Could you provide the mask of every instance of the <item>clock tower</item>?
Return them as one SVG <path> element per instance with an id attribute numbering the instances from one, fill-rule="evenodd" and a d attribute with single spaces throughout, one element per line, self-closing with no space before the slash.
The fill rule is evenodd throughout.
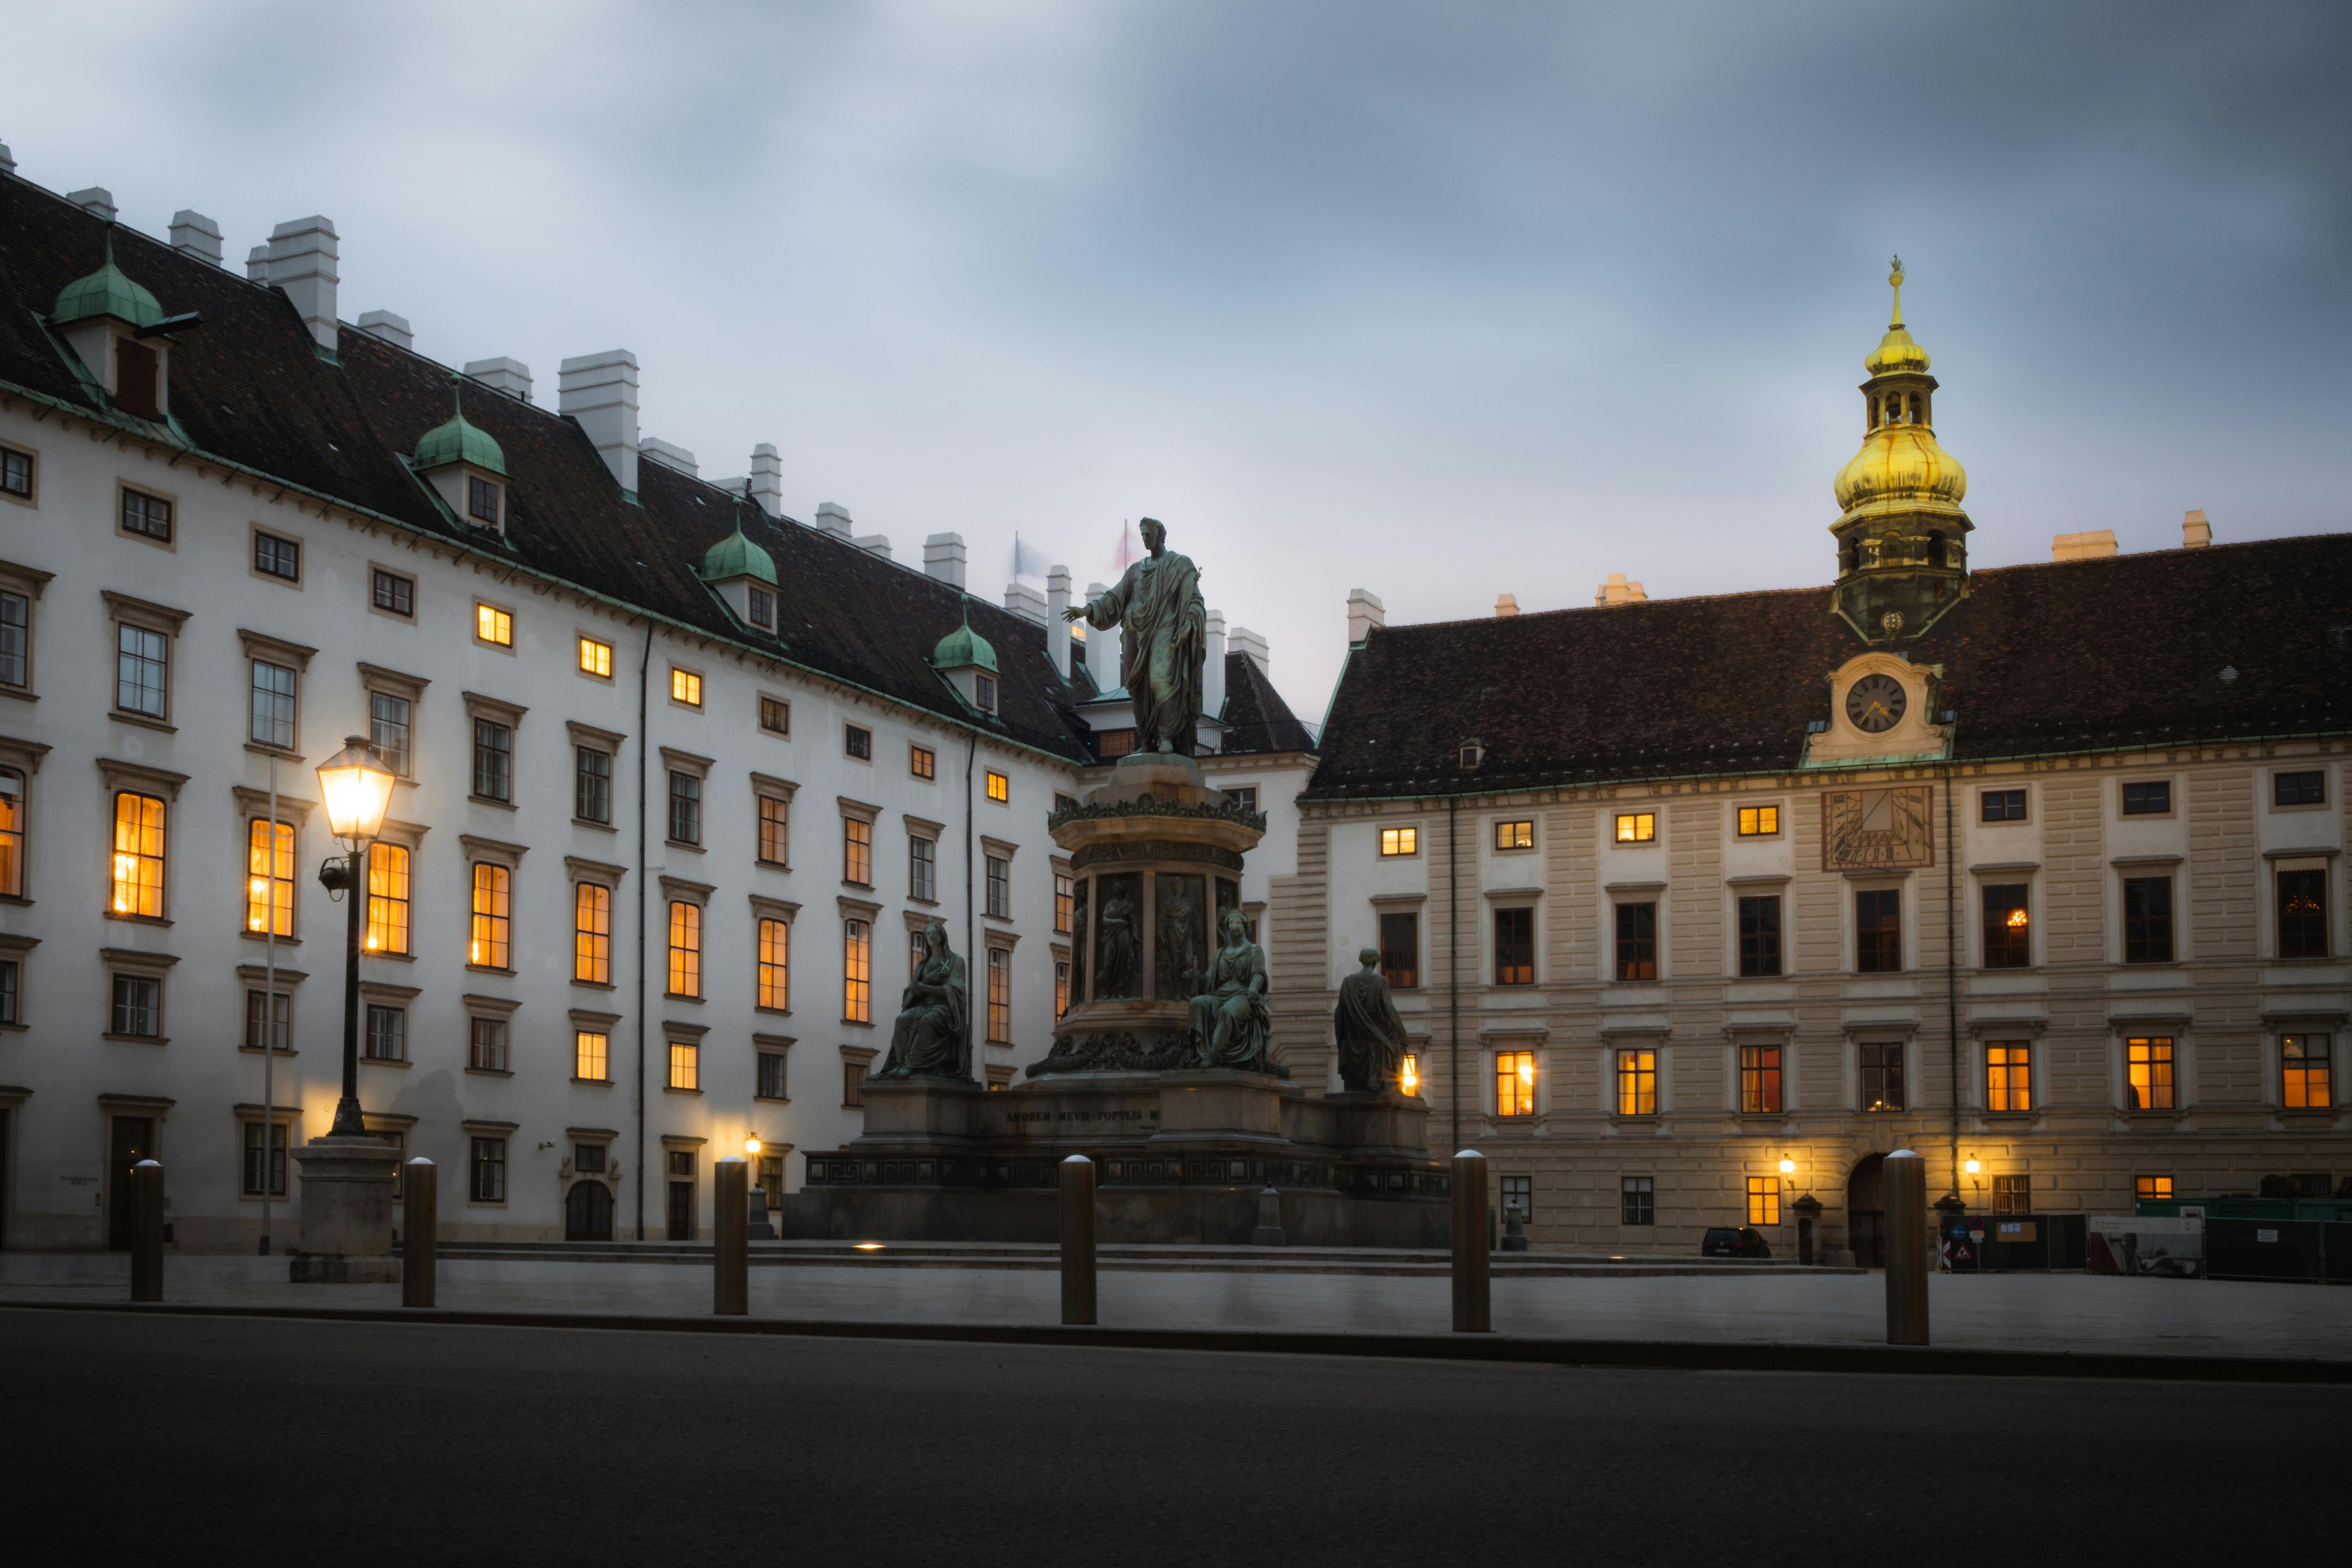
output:
<path id="1" fill-rule="evenodd" d="M 1881 644 L 1919 635 L 1966 595 L 1966 537 L 1973 526 L 1960 506 L 1967 486 L 1965 470 L 1937 444 L 1931 403 L 1938 384 L 1928 373 L 1929 356 L 1905 329 L 1899 305 L 1905 275 L 1898 257 L 1888 279 L 1895 295 L 1889 330 L 1865 362 L 1865 433 L 1861 448 L 1837 475 L 1832 488 L 1843 514 L 1832 527 L 1839 549 L 1833 610 L 1865 643 Z"/>

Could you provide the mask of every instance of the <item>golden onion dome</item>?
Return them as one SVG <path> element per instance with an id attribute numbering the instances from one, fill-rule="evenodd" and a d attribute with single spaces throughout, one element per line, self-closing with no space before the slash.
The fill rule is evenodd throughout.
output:
<path id="1" fill-rule="evenodd" d="M 1959 514 L 1968 486 L 1964 468 L 1939 447 L 1930 427 L 1923 425 L 1885 425 L 1870 432 L 1856 455 L 1838 472 L 1833 482 L 1834 496 L 1843 513 L 1841 522 L 1864 515 L 1918 511 Z"/>
<path id="2" fill-rule="evenodd" d="M 1866 370 L 1872 377 L 1897 372 L 1925 373 L 1930 366 L 1930 357 L 1905 329 L 1900 311 L 1900 289 L 1905 276 L 1899 258 L 1895 257 L 1888 280 L 1894 290 L 1894 306 L 1889 328 L 1875 350 L 1864 361 Z"/>

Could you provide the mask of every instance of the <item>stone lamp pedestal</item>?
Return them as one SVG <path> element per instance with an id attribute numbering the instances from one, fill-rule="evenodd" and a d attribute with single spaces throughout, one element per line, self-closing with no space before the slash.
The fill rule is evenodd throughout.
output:
<path id="1" fill-rule="evenodd" d="M 390 1283 L 401 1278 L 392 1242 L 392 1209 L 399 1152 L 379 1138 L 327 1136 L 290 1151 L 300 1167 L 300 1216 L 296 1252 L 289 1261 L 289 1280 L 299 1283 Z"/>

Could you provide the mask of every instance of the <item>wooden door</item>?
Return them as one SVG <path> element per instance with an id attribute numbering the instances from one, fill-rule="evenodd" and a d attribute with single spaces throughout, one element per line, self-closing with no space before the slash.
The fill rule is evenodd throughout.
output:
<path id="1" fill-rule="evenodd" d="M 154 1154 L 154 1121 L 151 1118 L 117 1115 L 110 1119 L 109 1159 L 108 1247 L 110 1250 L 129 1251 L 132 1246 L 133 1205 L 132 1167 Z"/>

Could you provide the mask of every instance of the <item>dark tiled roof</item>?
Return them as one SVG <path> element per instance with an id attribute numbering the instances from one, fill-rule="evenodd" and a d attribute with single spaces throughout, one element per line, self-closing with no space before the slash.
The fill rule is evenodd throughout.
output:
<path id="1" fill-rule="evenodd" d="M 1831 589 L 1822 586 L 1377 629 L 1348 662 L 1321 738 L 1321 760 L 1307 798 L 1433 795 L 1790 769 L 1801 762 L 1808 722 L 1830 718 L 1828 675 L 1864 648 L 1831 614 Z M 1939 704 L 1958 712 L 1956 755 L 1963 761 L 2082 752 L 2244 736 L 2352 731 L 2352 534 L 2332 534 L 1975 572 L 1968 597 L 1924 637 L 1891 646 L 1916 663 L 1943 666 Z M 1461 743 L 1474 738 L 1487 749 L 1474 773 L 1458 765 Z"/>
<path id="2" fill-rule="evenodd" d="M 173 341 L 170 396 L 173 416 L 198 450 L 417 530 L 510 559 L 535 571 L 735 643 L 773 647 L 739 626 L 696 574 L 705 551 L 735 525 L 736 507 L 727 492 L 649 460 L 640 462 L 640 504 L 631 505 L 577 425 L 558 414 L 478 386 L 467 390 L 466 416 L 501 443 L 510 482 L 507 539 L 455 523 L 401 460 L 425 432 L 450 417 L 450 370 L 347 325 L 339 335 L 340 367 L 319 358 L 305 327 L 283 295 L 118 226 L 113 252 L 123 271 L 155 293 L 168 313 L 201 310 L 205 325 Z M 927 662 L 935 644 L 961 623 L 960 595 L 953 588 L 848 543 L 745 505 L 744 531 L 775 557 L 782 655 L 793 662 L 961 722 L 973 718 Z M 0 180 L 0 381 L 100 414 L 40 322 L 64 285 L 100 264 L 103 226 L 95 217 L 18 180 Z M 971 625 L 999 650 L 1000 718 L 984 728 L 1076 763 L 1087 761 L 1071 689 L 1053 672 L 1043 627 L 985 601 L 971 601 Z"/>
<path id="3" fill-rule="evenodd" d="M 1226 693 L 1223 717 L 1228 726 L 1223 750 L 1226 754 L 1255 752 L 1313 752 L 1317 748 L 1315 739 L 1303 723 L 1297 720 L 1262 667 L 1247 654 L 1229 651 L 1225 657 Z"/>

